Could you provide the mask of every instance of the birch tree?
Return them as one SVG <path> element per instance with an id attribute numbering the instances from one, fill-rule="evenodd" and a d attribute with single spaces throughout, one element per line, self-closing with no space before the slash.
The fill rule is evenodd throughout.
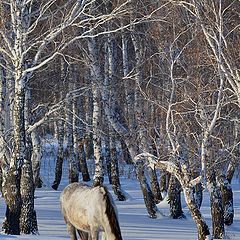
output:
<path id="1" fill-rule="evenodd" d="M 66 130 L 67 150 L 68 165 L 69 177 L 69 183 L 78 182 L 79 176 L 79 170 L 75 152 L 74 149 L 74 144 L 73 125 L 73 98 L 72 94 L 68 93 L 66 97 L 65 113 L 66 125 Z M 70 91 L 73 90 L 72 87 L 73 82 L 72 84 L 71 78 L 69 85 L 70 87 Z"/>
<path id="2" fill-rule="evenodd" d="M 58 141 L 57 157 L 55 167 L 55 176 L 54 180 L 52 184 L 52 188 L 55 190 L 57 190 L 61 181 L 62 177 L 62 171 L 64 156 L 64 146 L 63 148 L 64 138 L 65 129 L 64 122 L 64 109 L 60 109 L 57 115 L 56 113 L 56 127 L 55 132 L 56 130 L 57 143 Z M 60 61 L 60 80 L 62 84 L 63 82 L 66 74 L 65 67 L 64 68 L 65 63 L 64 59 L 61 58 Z M 61 102 L 62 101 L 64 100 L 63 94 L 63 91 L 62 92 L 61 90 L 59 98 Z"/>
<path id="3" fill-rule="evenodd" d="M 79 96 L 75 96 L 73 100 L 73 119 L 74 139 L 74 145 L 79 164 L 79 167 L 82 174 L 82 177 L 83 181 L 90 181 L 90 177 L 86 160 L 86 154 L 84 146 L 84 137 L 85 131 L 84 129 L 86 128 L 84 124 L 85 120 L 84 115 L 84 109 L 83 96 L 81 95 Z"/>
<path id="4" fill-rule="evenodd" d="M 64 2 L 53 0 L 39 3 L 34 1 L 14 1 L 8 0 L 3 2 L 3 8 L 8 13 L 6 19 L 7 26 L 3 24 L 0 31 L 1 40 L 2 44 L 0 48 L 0 52 L 8 63 L 7 66 L 12 66 L 12 70 L 8 68 L 12 75 L 14 84 L 14 103 L 12 112 L 13 120 L 13 147 L 10 158 L 8 157 L 8 161 L 7 168 L 2 166 L 3 176 L 4 174 L 3 194 L 7 207 L 6 220 L 4 226 L 4 231 L 11 234 L 28 233 L 34 232 L 32 227 L 33 221 L 29 216 L 24 215 L 21 222 L 25 222 L 24 229 L 19 229 L 20 211 L 27 208 L 26 212 L 33 212 L 33 203 L 29 200 L 34 198 L 31 189 L 32 178 L 31 163 L 30 159 L 26 159 L 25 151 L 26 149 L 26 127 L 24 119 L 25 99 L 25 91 L 34 72 L 47 64 L 57 56 L 73 42 L 88 37 L 91 32 L 113 17 L 124 14 L 124 9 L 128 1 L 116 7 L 110 14 L 97 16 L 89 14 L 89 10 L 92 6 L 93 1 L 70 1 Z M 75 34 L 66 34 L 71 27 L 76 27 L 82 30 Z M 24 188 L 20 189 L 20 182 L 25 181 L 29 182 Z M 93 27 L 87 30 L 84 28 L 90 21 Z M 24 205 L 21 204 L 21 197 L 26 196 L 28 200 L 24 201 Z M 34 127 L 29 127 L 28 132 L 39 124 L 33 123 Z"/>
<path id="5" fill-rule="evenodd" d="M 236 19 L 235 11 L 239 6 L 239 1 L 234 1 L 230 2 L 221 0 L 222 1 L 198 1 L 193 1 L 194 13 L 198 19 L 202 30 L 208 44 L 211 49 L 214 56 L 219 65 L 219 67 L 231 87 L 237 98 L 238 103 L 239 105 L 239 88 L 240 90 L 239 81 L 240 77 L 239 74 L 239 70 L 236 66 L 237 62 L 236 57 L 237 52 L 234 51 L 234 45 L 232 42 L 231 37 L 235 36 L 235 43 L 239 43 L 239 25 Z M 228 20 L 228 14 L 233 14 L 232 20 Z M 210 12 L 203 11 L 208 8 Z M 213 13 L 212 17 L 209 16 Z"/>
<path id="6" fill-rule="evenodd" d="M 95 186 L 100 185 L 103 183 L 103 159 L 101 153 L 101 142 L 100 125 L 101 107 L 99 95 L 99 90 L 97 86 L 98 82 L 102 81 L 101 80 L 102 74 L 99 65 L 98 54 L 98 50 L 96 38 L 92 38 L 88 40 L 88 47 L 90 62 L 90 67 L 92 83 L 91 82 L 92 87 L 93 103 L 93 118 L 92 122 L 93 128 L 93 139 L 94 155 L 95 169 L 94 180 L 94 184 Z"/>
<path id="7" fill-rule="evenodd" d="M 239 42 L 239 34 L 237 34 L 239 27 L 235 17 L 235 9 L 240 6 L 238 1 L 180 1 L 175 1 L 189 11 L 189 13 L 195 16 L 205 38 L 206 42 L 211 50 L 217 66 L 221 83 L 224 81 L 224 86 L 229 86 L 230 94 L 235 95 L 235 104 L 239 105 L 239 92 L 238 94 L 239 86 L 239 71 L 236 66 L 237 62 L 236 54 L 238 54 L 238 51 L 233 50 Z M 205 168 L 203 161 L 206 161 L 204 155 L 205 150 L 207 147 L 207 142 L 209 138 L 209 129 L 211 135 L 212 129 L 216 122 L 213 117 L 210 125 L 205 129 L 202 145 L 202 158 L 203 168 Z M 217 238 L 221 238 L 224 236 L 223 223 L 214 223 L 217 219 L 221 219 L 222 214 L 220 209 L 219 217 L 215 217 L 215 220 L 213 219 L 213 235 Z M 231 201 L 228 202 L 229 209 L 227 210 L 224 202 L 225 220 L 225 224 L 231 224 L 233 213 Z M 221 174 L 220 180 L 222 187 L 227 183 L 225 176 Z M 229 194 L 229 200 L 231 197 L 231 190 L 228 184 Z M 228 18 L 231 14 L 232 18 Z M 218 110 L 216 107 L 216 112 L 217 114 Z M 224 198 L 226 202 L 226 194 Z M 219 226 L 222 226 L 220 231 Z M 215 120 L 217 117 L 215 114 Z"/>
<path id="8" fill-rule="evenodd" d="M 117 89 L 116 91 L 117 86 L 116 75 L 117 75 L 116 68 L 117 70 L 116 53 L 116 42 L 113 35 L 112 37 L 108 35 L 107 42 L 105 48 L 105 80 L 104 78 L 105 83 L 110 85 L 111 89 L 109 97 L 109 101 L 111 101 L 117 115 L 121 115 L 118 112 L 118 108 L 117 95 L 116 97 Z M 122 192 L 119 176 L 118 159 L 116 146 L 117 144 L 117 135 L 113 127 L 109 124 L 109 133 L 110 163 L 111 175 L 110 173 L 112 187 L 114 192 L 120 201 L 122 201 L 126 200 L 126 197 L 123 191 Z"/>

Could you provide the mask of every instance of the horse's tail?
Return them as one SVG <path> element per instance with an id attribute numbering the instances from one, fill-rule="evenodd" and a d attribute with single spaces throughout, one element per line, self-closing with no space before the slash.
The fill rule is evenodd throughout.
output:
<path id="1" fill-rule="evenodd" d="M 104 186 L 104 198 L 106 201 L 106 212 L 105 212 L 108 218 L 110 225 L 112 233 L 118 238 L 115 240 L 123 240 L 122 237 L 120 227 L 119 225 L 117 213 L 115 207 L 114 201 L 112 197 L 107 188 L 107 187 Z"/>

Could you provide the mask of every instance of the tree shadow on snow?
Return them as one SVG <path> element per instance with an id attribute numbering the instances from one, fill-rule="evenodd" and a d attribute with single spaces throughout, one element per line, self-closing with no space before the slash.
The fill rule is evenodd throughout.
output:
<path id="1" fill-rule="evenodd" d="M 0 234 L 0 239 L 8 240 L 11 239 L 16 239 L 17 237 L 12 235 L 8 235 Z"/>

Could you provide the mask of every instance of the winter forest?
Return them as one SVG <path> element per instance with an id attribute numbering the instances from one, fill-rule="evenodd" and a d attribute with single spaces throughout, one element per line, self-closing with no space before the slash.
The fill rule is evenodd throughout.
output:
<path id="1" fill-rule="evenodd" d="M 59 193 L 67 184 L 80 181 L 95 186 L 107 185 L 117 205 L 121 207 L 120 220 L 124 213 L 124 204 L 131 203 L 131 193 L 124 187 L 131 183 L 133 189 L 138 189 L 144 206 L 143 221 L 158 221 L 163 201 L 167 204 L 169 225 L 192 220 L 192 239 L 226 239 L 226 228 L 234 223 L 235 192 L 232 187 L 232 181 L 237 182 L 236 190 L 240 190 L 238 179 L 239 172 L 240 142 L 240 0 L 43 0 L 0 0 L 0 171 L 2 232 L 0 238 L 7 239 L 19 235 L 32 236 L 39 233 L 41 239 L 41 229 L 38 225 L 38 212 L 35 207 L 39 193 L 43 197 L 53 193 Z M 50 169 L 43 163 L 50 158 L 52 174 L 48 189 L 45 175 Z M 122 227 L 124 239 L 143 239 L 152 240 L 151 236 L 145 238 L 129 237 Z M 205 219 L 206 212 L 202 206 L 203 201 L 207 201 L 209 221 Z M 46 147 L 51 145 L 54 150 L 50 153 Z M 68 239 L 66 226 L 62 224 L 64 230 Z M 57 197 L 55 205 L 60 204 Z"/>

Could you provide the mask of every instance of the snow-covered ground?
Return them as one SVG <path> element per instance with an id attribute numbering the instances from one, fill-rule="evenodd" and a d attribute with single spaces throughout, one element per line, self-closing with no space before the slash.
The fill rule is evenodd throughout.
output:
<path id="1" fill-rule="evenodd" d="M 165 216 L 161 216 L 157 219 L 150 219 L 147 215 L 146 209 L 144 205 L 138 182 L 132 177 L 121 177 L 122 188 L 129 194 L 129 199 L 125 202 L 115 201 L 118 208 L 120 224 L 124 240 L 192 240 L 197 239 L 196 229 L 183 199 L 183 206 L 186 219 L 173 220 L 168 217 L 169 212 L 168 208 L 168 204 L 164 201 L 158 205 L 159 209 Z M 37 212 L 38 219 L 39 235 L 33 236 L 8 236 L 1 233 L 0 235 L 0 239 L 9 240 L 19 239 L 38 240 L 65 240 L 69 239 L 63 219 L 60 212 L 59 201 L 59 196 L 67 181 L 66 173 L 58 191 L 52 190 L 50 186 L 54 175 L 53 161 L 50 159 L 42 165 L 42 169 L 45 170 L 43 176 L 44 182 L 46 186 L 36 191 L 35 208 Z M 233 185 L 234 189 L 234 195 L 235 217 L 234 224 L 226 229 L 227 239 L 233 239 L 240 240 L 240 183 L 236 178 Z M 209 203 L 208 194 L 205 192 L 204 197 L 203 205 L 201 209 L 203 214 L 209 225 L 211 227 Z M 0 198 L 0 225 L 4 217 L 5 209 L 4 199 Z"/>

